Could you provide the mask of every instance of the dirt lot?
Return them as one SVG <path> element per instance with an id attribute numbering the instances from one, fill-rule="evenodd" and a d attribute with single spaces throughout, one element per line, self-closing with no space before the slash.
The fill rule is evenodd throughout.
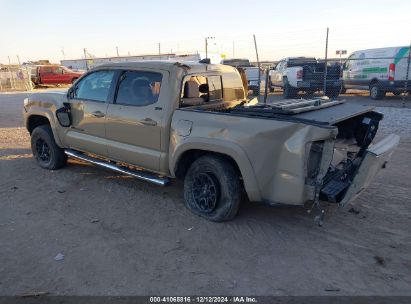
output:
<path id="1" fill-rule="evenodd" d="M 394 131 L 402 136 L 401 143 L 388 166 L 356 201 L 354 212 L 332 206 L 328 207 L 325 225 L 319 228 L 302 208 L 284 206 L 270 207 L 254 203 L 244 202 L 236 219 L 232 222 L 220 224 L 208 222 L 191 214 L 183 205 L 181 182 L 161 188 L 88 165 L 71 161 L 65 169 L 53 172 L 40 169 L 31 157 L 28 132 L 22 127 L 20 111 L 24 94 L 0 94 L 0 295 L 13 295 L 33 291 L 45 291 L 55 295 L 158 295 L 220 294 L 231 295 L 411 295 L 411 113 L 410 100 L 404 108 L 399 97 L 389 97 L 383 102 L 375 103 L 365 96 L 346 95 L 347 101 L 368 104 L 376 104 L 386 117 L 381 128 L 380 137 Z M 54 259 L 59 252 L 65 255 L 59 262 Z"/>

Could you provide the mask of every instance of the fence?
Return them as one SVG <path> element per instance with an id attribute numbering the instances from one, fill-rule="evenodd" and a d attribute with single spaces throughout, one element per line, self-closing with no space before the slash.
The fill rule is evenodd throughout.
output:
<path id="1" fill-rule="evenodd" d="M 0 67 L 0 91 L 27 91 L 33 89 L 30 75 L 30 68 L 26 67 L 16 66 L 7 66 L 3 67 Z"/>

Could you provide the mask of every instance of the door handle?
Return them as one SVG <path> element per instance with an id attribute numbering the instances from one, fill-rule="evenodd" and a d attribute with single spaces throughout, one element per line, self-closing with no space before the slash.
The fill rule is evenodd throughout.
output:
<path id="1" fill-rule="evenodd" d="M 96 111 L 91 113 L 94 117 L 101 118 L 105 116 L 106 115 L 102 112 L 100 111 Z"/>
<path id="2" fill-rule="evenodd" d="M 157 122 L 149 118 L 146 118 L 140 121 L 140 123 L 144 125 L 151 126 L 156 126 L 157 124 Z"/>

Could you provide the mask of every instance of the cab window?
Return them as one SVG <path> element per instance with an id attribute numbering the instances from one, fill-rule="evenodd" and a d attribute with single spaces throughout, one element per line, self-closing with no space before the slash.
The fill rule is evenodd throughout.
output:
<path id="1" fill-rule="evenodd" d="M 237 73 L 225 73 L 222 75 L 223 85 L 223 95 L 224 101 L 228 101 L 241 100 L 245 98 L 244 89 L 243 84 L 241 79 L 238 75 Z"/>
<path id="2" fill-rule="evenodd" d="M 107 102 L 108 100 L 110 89 L 115 73 L 114 71 L 97 71 L 88 75 L 81 79 L 79 83 L 75 86 L 73 94 L 75 99 L 82 99 L 101 102 Z"/>
<path id="3" fill-rule="evenodd" d="M 159 97 L 161 86 L 162 78 L 162 74 L 158 73 L 151 72 L 135 71 L 125 71 L 120 77 L 119 81 L 117 94 L 115 103 L 117 104 L 133 106 L 146 106 L 157 102 Z"/>
<path id="4" fill-rule="evenodd" d="M 192 106 L 205 104 L 222 101 L 223 97 L 223 91 L 222 80 L 221 76 L 211 76 L 191 75 L 186 77 L 184 81 L 183 86 L 181 105 L 184 106 Z"/>
<path id="5" fill-rule="evenodd" d="M 218 101 L 222 100 L 223 96 L 222 85 L 222 81 L 221 76 L 209 76 L 208 79 L 208 89 L 209 101 Z"/>

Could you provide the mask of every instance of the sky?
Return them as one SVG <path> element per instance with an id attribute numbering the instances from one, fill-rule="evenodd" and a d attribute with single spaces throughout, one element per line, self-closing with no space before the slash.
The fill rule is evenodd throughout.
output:
<path id="1" fill-rule="evenodd" d="M 291 1 L 263 0 L 248 1 L 240 0 L 176 1 L 82 0 L 52 0 L 0 0 L 0 63 L 17 63 L 18 59 L 22 62 L 31 60 L 48 59 L 53 62 L 58 62 L 62 59 L 74 59 L 82 57 L 84 47 L 90 55 L 98 57 L 115 56 L 117 46 L 120 56 L 158 53 L 158 43 L 162 53 L 183 53 L 204 52 L 205 37 L 216 37 L 209 41 L 209 52 L 224 54 L 228 58 L 248 58 L 253 61 L 256 59 L 253 37 L 255 33 L 260 60 L 275 60 L 291 56 L 313 56 L 323 58 L 325 53 L 326 28 L 329 28 L 328 57 L 334 57 L 337 49 L 346 49 L 348 53 L 362 49 L 381 47 L 410 45 L 411 39 L 411 1 L 407 0 L 304 1 L 296 0 Z"/>

